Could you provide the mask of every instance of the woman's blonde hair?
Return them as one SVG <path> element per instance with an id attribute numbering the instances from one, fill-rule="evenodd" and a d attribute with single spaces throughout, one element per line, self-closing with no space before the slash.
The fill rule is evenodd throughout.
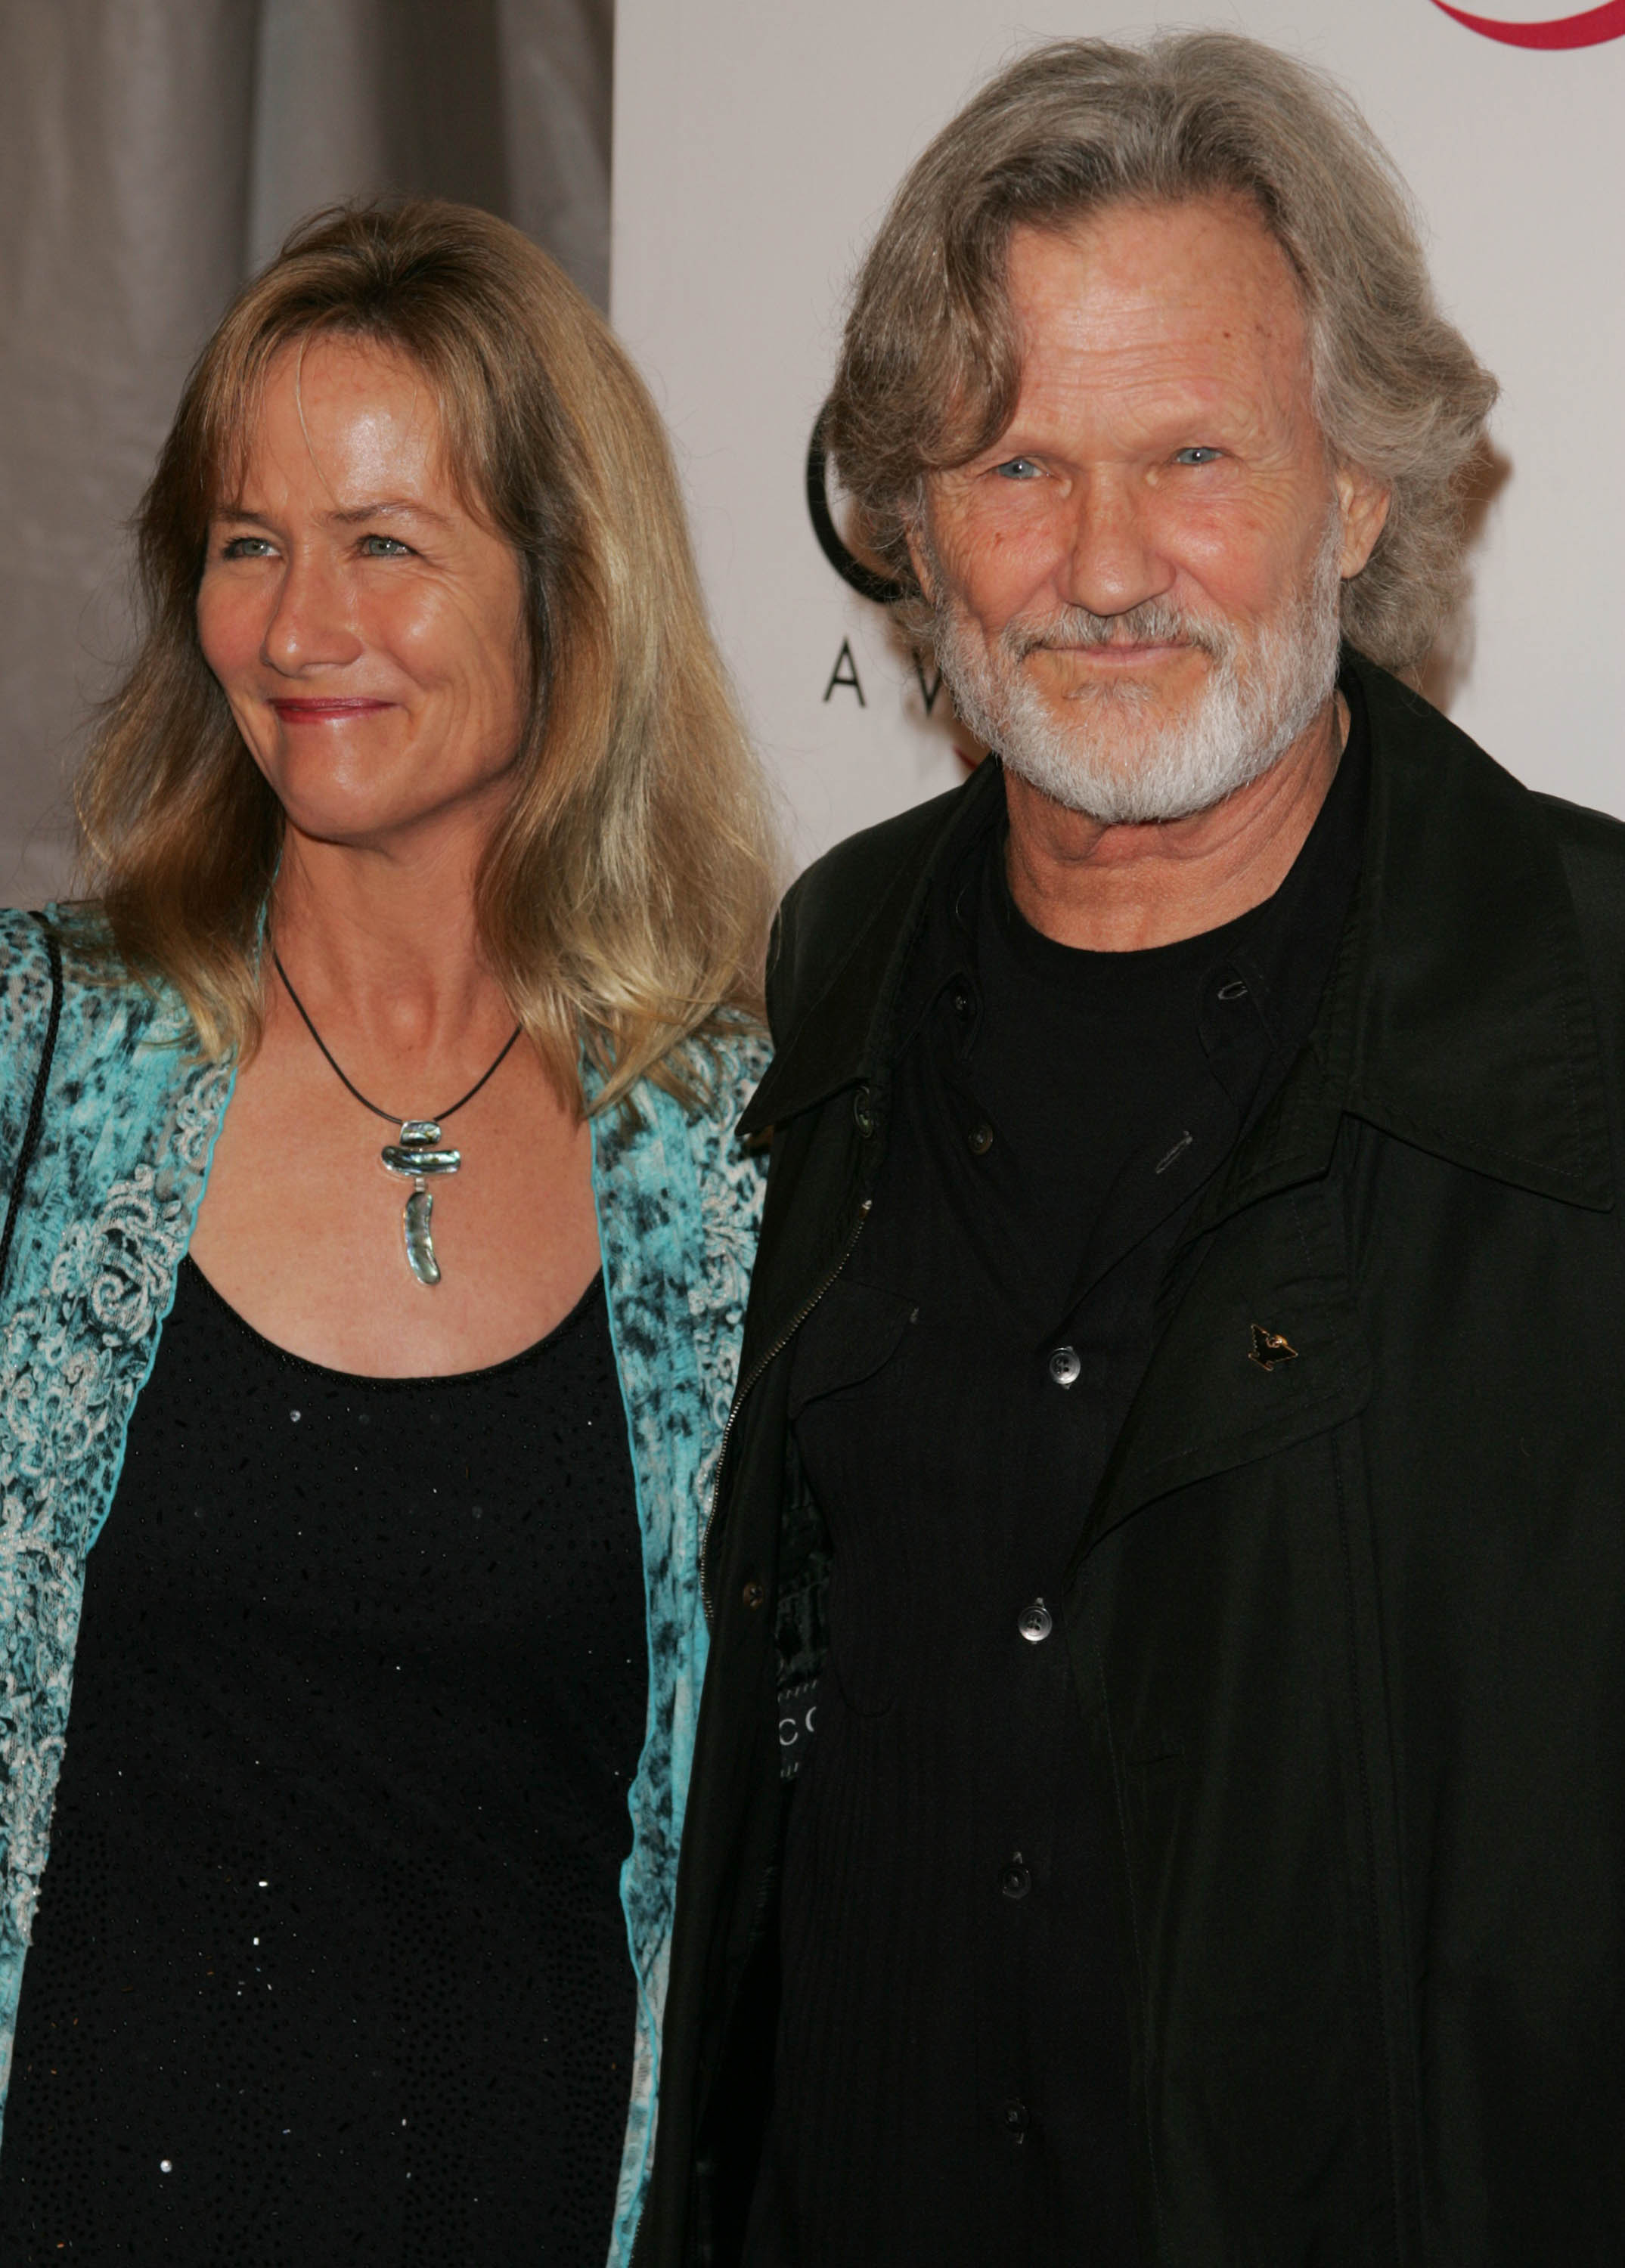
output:
<path id="1" fill-rule="evenodd" d="M 140 976 L 169 979 L 185 1000 L 205 1051 L 253 1050 L 262 1026 L 262 918 L 281 850 L 284 814 L 243 742 L 200 647 L 195 611 L 211 512 L 240 477 L 268 370 L 284 348 L 323 333 L 365 340 L 410 360 L 439 400 L 449 467 L 469 501 L 514 549 L 521 571 L 529 647 L 529 705 L 513 794 L 477 875 L 476 913 L 485 957 L 562 1093 L 580 1101 L 582 1050 L 603 1082 L 593 1107 L 616 1102 L 644 1075 L 691 1102 L 705 1087 L 705 1041 L 758 1011 L 760 961 L 777 876 L 768 799 L 707 627 L 675 473 L 660 416 L 606 324 L 554 262 L 513 228 L 473 208 L 425 201 L 333 209 L 305 223 L 234 302 L 195 365 L 136 521 L 145 632 L 128 677 L 104 710 L 76 788 L 85 878 L 120 962 Z"/>
<path id="2" fill-rule="evenodd" d="M 930 474 L 968 461 L 1006 429 L 1020 392 L 1021 351 L 1005 286 L 1008 239 L 1019 225 L 1052 231 L 1117 206 L 1231 195 L 1252 207 L 1291 261 L 1307 312 L 1317 410 L 1331 459 L 1370 472 L 1389 493 L 1388 518 L 1367 566 L 1342 587 L 1343 630 L 1356 647 L 1392 668 L 1417 662 L 1461 589 L 1465 516 L 1497 386 L 1437 306 L 1405 186 L 1352 100 L 1324 74 L 1252 39 L 1228 33 L 1159 33 L 1137 48 L 1086 38 L 1050 43 L 1027 54 L 988 83 L 923 152 L 901 186 L 858 276 L 827 421 L 830 447 L 870 546 L 897 577 L 917 629 L 927 625 L 908 549 Z"/>

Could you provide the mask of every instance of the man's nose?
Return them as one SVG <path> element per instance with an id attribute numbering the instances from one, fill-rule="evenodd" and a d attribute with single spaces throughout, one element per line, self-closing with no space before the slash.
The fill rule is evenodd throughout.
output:
<path id="1" fill-rule="evenodd" d="M 1060 565 L 1060 583 L 1066 602 L 1103 616 L 1117 615 L 1165 594 L 1173 579 L 1172 571 L 1158 547 L 1140 484 L 1127 473 L 1111 468 L 1082 475 L 1075 492 L 1067 551 Z"/>
<path id="2" fill-rule="evenodd" d="M 282 674 L 296 674 L 319 668 L 342 666 L 358 658 L 364 646 L 353 626 L 350 597 L 343 578 L 333 564 L 316 557 L 295 556 L 289 563 L 278 585 L 273 607 L 266 625 L 262 649 L 264 662 Z"/>

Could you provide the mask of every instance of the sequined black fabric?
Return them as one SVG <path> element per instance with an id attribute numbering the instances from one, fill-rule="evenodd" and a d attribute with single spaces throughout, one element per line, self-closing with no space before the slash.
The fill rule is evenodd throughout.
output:
<path id="1" fill-rule="evenodd" d="M 601 1284 L 541 1345 L 496 1369 L 432 1381 L 356 1379 L 290 1358 L 248 1329 L 188 1263 L 130 1432 L 126 1467 L 106 1530 L 92 1552 L 53 1842 L 25 1978 L 0 2164 L 0 2262 L 200 2263 L 600 2262 L 606 2252 L 628 2093 L 635 2000 L 617 1876 L 632 1839 L 625 1794 L 640 1752 L 647 1686 L 642 1573 L 631 1465 Z"/>

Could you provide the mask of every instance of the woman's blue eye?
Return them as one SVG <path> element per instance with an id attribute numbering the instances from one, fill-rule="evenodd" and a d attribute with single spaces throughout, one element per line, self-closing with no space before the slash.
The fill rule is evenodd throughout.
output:
<path id="1" fill-rule="evenodd" d="M 396 539 L 376 534 L 370 534 L 362 537 L 360 547 L 365 556 L 391 558 L 410 556 L 410 548 Z"/>
<path id="2" fill-rule="evenodd" d="M 1217 460 L 1222 453 L 1218 448 L 1202 445 L 1195 445 L 1177 452 L 1176 461 L 1184 465 L 1202 465 Z"/>
<path id="3" fill-rule="evenodd" d="M 226 541 L 223 547 L 222 556 L 226 561 L 268 556 L 272 548 L 269 539 L 255 536 L 240 536 Z"/>
<path id="4" fill-rule="evenodd" d="M 1025 480 L 1038 476 L 1039 468 L 1032 460 L 1017 455 L 994 468 L 1000 475 L 1013 480 Z"/>

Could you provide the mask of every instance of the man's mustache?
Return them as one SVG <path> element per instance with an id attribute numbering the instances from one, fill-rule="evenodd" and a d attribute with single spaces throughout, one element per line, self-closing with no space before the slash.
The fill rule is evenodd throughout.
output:
<path id="1" fill-rule="evenodd" d="M 1235 652 L 1235 637 L 1220 625 L 1160 600 L 1148 600 L 1119 615 L 1101 615 L 1076 607 L 1063 608 L 1041 617 L 1030 615 L 1014 618 L 1001 633 L 1001 644 L 1010 658 L 1019 662 L 1037 649 L 1084 650 L 1143 644 L 1170 644 L 1191 646 L 1222 663 Z"/>

